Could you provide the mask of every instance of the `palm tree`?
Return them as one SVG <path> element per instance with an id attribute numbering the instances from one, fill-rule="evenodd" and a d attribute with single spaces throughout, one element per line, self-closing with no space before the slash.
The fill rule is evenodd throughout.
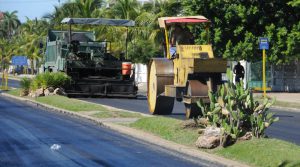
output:
<path id="1" fill-rule="evenodd" d="M 34 70 L 34 60 L 41 58 L 42 54 L 41 54 L 39 46 L 40 42 L 44 40 L 47 33 L 48 28 L 49 24 L 44 20 L 31 20 L 27 18 L 27 21 L 21 27 L 22 30 L 20 35 L 21 37 L 18 42 L 19 48 L 19 52 L 26 55 L 29 60 L 30 58 L 31 66 L 31 71 L 33 74 Z"/>
<path id="2" fill-rule="evenodd" d="M 130 19 L 134 20 L 138 15 L 138 13 L 140 6 L 137 0 L 116 0 L 116 2 L 112 8 L 112 13 L 114 18 L 125 19 Z"/>
<path id="3" fill-rule="evenodd" d="M 96 10 L 102 7 L 103 1 L 104 0 L 75 0 L 75 5 L 76 3 L 77 8 L 79 11 L 78 17 L 86 18 L 90 18 L 92 17 L 92 13 Z"/>
<path id="4" fill-rule="evenodd" d="M 57 6 L 53 7 L 55 8 L 55 11 L 51 14 L 47 14 L 42 17 L 45 18 L 50 19 L 50 24 L 51 22 L 52 27 L 56 25 L 60 25 L 60 23 L 63 18 L 70 17 L 89 18 L 91 18 L 96 11 L 102 6 L 103 2 L 103 0 L 76 0 L 66 3 L 59 7 Z"/>
<path id="5" fill-rule="evenodd" d="M 12 11 L 14 12 L 9 13 L 11 12 L 6 12 L 4 13 L 4 17 L 3 24 L 7 31 L 7 35 L 8 39 L 11 39 L 15 31 L 21 24 L 21 23 L 18 18 L 16 14 L 17 14 L 17 11 Z"/>
<path id="6" fill-rule="evenodd" d="M 10 40 L 2 38 L 1 40 L 0 38 L 0 47 L 1 63 L 1 68 L 2 70 L 8 66 L 9 62 L 11 59 L 11 58 L 15 53 L 17 47 L 16 46 L 16 45 L 13 40 Z"/>

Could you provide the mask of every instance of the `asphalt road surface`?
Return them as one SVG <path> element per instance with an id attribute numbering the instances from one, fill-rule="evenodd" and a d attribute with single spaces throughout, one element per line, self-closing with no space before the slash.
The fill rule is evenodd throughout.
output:
<path id="1" fill-rule="evenodd" d="M 168 166 L 172 167 L 177 166 L 218 166 L 216 164 L 186 156 L 179 153 L 169 151 L 160 147 L 139 141 L 117 133 L 83 120 L 63 115 L 58 113 L 48 112 L 32 106 L 7 99 L 0 95 L 0 166 L 73 166 L 104 166 L 108 167 L 113 166 Z"/>
<path id="2" fill-rule="evenodd" d="M 273 112 L 281 119 L 268 128 L 266 132 L 269 137 L 276 138 L 288 141 L 300 145 L 300 110 L 296 112 L 285 109 L 272 109 L 271 112 Z M 147 100 L 145 96 L 141 95 L 136 99 L 116 98 L 80 98 L 80 99 L 100 104 L 111 106 L 122 109 L 149 114 Z M 179 119 L 185 119 L 184 109 L 184 105 L 176 101 L 173 110 L 173 114 L 170 116 Z M 11 86 L 16 85 L 19 87 L 17 81 L 10 80 L 9 83 Z"/>
<path id="3" fill-rule="evenodd" d="M 9 79 L 8 82 L 8 86 L 10 87 L 19 88 L 20 86 L 19 82 L 21 82 L 17 80 L 13 80 Z M 2 84 L 2 76 L 0 76 L 0 84 Z"/>

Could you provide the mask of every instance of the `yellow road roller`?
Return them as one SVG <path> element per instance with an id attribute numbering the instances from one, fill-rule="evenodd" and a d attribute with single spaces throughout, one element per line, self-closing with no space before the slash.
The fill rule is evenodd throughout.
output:
<path id="1" fill-rule="evenodd" d="M 207 103 L 209 102 L 208 91 L 216 91 L 218 85 L 222 84 L 222 73 L 226 73 L 227 66 L 227 62 L 225 59 L 214 56 L 212 46 L 207 38 L 203 44 L 198 41 L 195 42 L 194 36 L 200 36 L 200 34 L 192 33 L 188 30 L 196 30 L 197 32 L 202 29 L 207 34 L 209 34 L 210 21 L 203 16 L 188 16 L 184 17 L 162 17 L 158 19 L 160 28 L 164 29 L 165 53 L 164 58 L 154 58 L 149 62 L 148 69 L 148 94 L 147 92 L 149 109 L 152 114 L 163 115 L 167 115 L 172 113 L 175 100 L 183 102 L 185 106 L 186 118 L 193 118 L 201 114 L 200 108 L 197 105 L 197 101 L 201 99 Z"/>

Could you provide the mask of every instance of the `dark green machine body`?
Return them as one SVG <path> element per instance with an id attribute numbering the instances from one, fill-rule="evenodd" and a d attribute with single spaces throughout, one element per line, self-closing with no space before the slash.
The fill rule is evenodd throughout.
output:
<path id="1" fill-rule="evenodd" d="M 94 32 L 72 32 L 72 37 L 70 38 L 69 37 L 70 32 L 66 31 L 59 31 L 49 30 L 48 36 L 45 57 L 44 71 L 56 72 L 60 71 L 64 72 L 71 77 L 71 83 L 65 87 L 66 93 L 70 96 L 74 95 L 103 96 L 117 96 L 136 97 L 137 91 L 137 87 L 135 83 L 134 73 L 134 69 L 131 69 L 131 73 L 128 75 L 122 75 L 122 63 L 125 62 L 123 56 L 117 58 L 111 54 L 110 47 L 110 42 L 104 41 L 99 42 L 95 40 Z"/>

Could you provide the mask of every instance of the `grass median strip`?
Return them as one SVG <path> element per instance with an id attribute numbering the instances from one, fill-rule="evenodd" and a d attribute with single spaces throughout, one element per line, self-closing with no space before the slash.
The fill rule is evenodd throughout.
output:
<path id="1" fill-rule="evenodd" d="M 30 98 L 38 102 L 53 106 L 58 108 L 65 109 L 71 111 L 77 112 L 81 112 L 84 114 L 99 118 L 139 118 L 143 117 L 141 114 L 137 113 L 133 113 L 120 110 L 116 110 L 110 109 L 98 104 L 89 103 L 79 100 L 66 97 L 62 96 L 55 95 L 51 96 L 46 96 L 34 98 Z M 12 89 L 8 91 L 5 93 L 11 94 L 9 95 L 19 96 L 20 89 Z M 93 114 L 89 114 L 89 111 L 93 112 L 91 113 Z"/>
<path id="2" fill-rule="evenodd" d="M 300 146 L 283 141 L 275 139 L 254 139 L 247 141 L 239 142 L 229 147 L 224 148 L 220 147 L 213 150 L 203 150 L 215 154 L 220 155 L 229 159 L 235 160 L 246 163 L 252 166 L 300 166 Z M 165 117 L 151 117 L 149 118 L 142 118 L 129 126 L 146 131 L 161 137 L 167 140 L 173 141 L 177 143 L 195 147 L 194 144 L 198 137 L 197 129 L 193 128 L 187 128 L 183 129 L 181 125 L 184 121 Z"/>
<path id="3" fill-rule="evenodd" d="M 173 141 L 180 144 L 189 145 L 189 146 L 193 145 L 197 138 L 198 137 L 197 130 L 193 129 L 183 129 L 182 126 L 183 121 L 171 118 L 156 116 L 158 117 L 149 117 L 140 119 L 130 125 L 132 127 L 143 130 L 147 132 L 150 132 L 167 140 Z"/>
<path id="4" fill-rule="evenodd" d="M 11 95 L 18 96 L 20 95 L 20 89 L 9 89 L 9 91 L 5 92 Z"/>
<path id="5" fill-rule="evenodd" d="M 232 146 L 226 148 L 220 149 L 215 149 L 215 153 L 234 160 L 238 160 L 256 166 L 262 166 L 266 167 L 268 166 L 272 167 L 279 166 L 288 166 L 292 167 L 300 166 L 300 146 L 283 141 L 275 139 L 255 139 L 251 140 L 237 143 Z"/>
<path id="6" fill-rule="evenodd" d="M 102 111 L 106 111 L 109 110 L 102 106 L 101 105 L 88 103 L 74 99 L 61 96 L 53 95 L 55 96 L 48 96 L 40 97 L 36 98 L 36 101 L 43 103 L 60 108 L 68 110 L 77 112 L 82 111 L 93 111 L 98 110 Z"/>
<path id="7" fill-rule="evenodd" d="M 142 116 L 141 114 L 137 113 L 133 113 L 120 111 L 116 111 L 112 110 L 113 111 L 105 112 L 99 112 L 95 114 L 91 115 L 94 117 L 103 118 L 141 118 Z"/>

